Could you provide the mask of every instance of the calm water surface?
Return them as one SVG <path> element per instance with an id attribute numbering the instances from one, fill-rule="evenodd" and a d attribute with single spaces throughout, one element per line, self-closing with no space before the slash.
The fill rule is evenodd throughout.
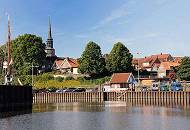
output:
<path id="1" fill-rule="evenodd" d="M 73 103 L 51 104 L 38 104 L 33 106 L 33 114 L 27 114 L 13 117 L 5 118 L 0 119 L 0 130 L 190 130 L 190 108 L 186 106 L 187 107 L 181 106 L 171 106 L 173 107 L 159 106 L 137 105 L 128 104 L 124 102 L 106 102 L 102 103 Z"/>

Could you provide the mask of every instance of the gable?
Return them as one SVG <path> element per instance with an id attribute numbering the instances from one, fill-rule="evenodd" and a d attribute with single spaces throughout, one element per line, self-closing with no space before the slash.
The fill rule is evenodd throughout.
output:
<path id="1" fill-rule="evenodd" d="M 118 83 L 129 83 L 134 82 L 135 79 L 134 78 L 132 74 L 133 73 L 114 73 L 111 78 L 110 82 L 111 84 Z"/>
<path id="2" fill-rule="evenodd" d="M 67 60 L 66 58 L 63 62 L 63 65 L 62 63 L 61 68 L 70 68 L 71 67 L 68 61 Z"/>

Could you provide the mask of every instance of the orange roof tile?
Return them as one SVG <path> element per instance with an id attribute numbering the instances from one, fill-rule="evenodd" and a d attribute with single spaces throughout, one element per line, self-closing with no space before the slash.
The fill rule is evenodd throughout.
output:
<path id="1" fill-rule="evenodd" d="M 60 59 L 56 59 L 55 62 L 56 65 L 60 67 L 62 66 L 60 65 L 62 65 L 64 60 Z"/>
<path id="2" fill-rule="evenodd" d="M 69 58 L 67 59 L 69 63 L 72 68 L 76 68 L 80 65 L 79 64 L 76 59 Z"/>
<path id="3" fill-rule="evenodd" d="M 181 63 L 183 58 L 184 57 L 174 57 L 174 62 L 179 63 Z"/>
<path id="4" fill-rule="evenodd" d="M 111 84 L 116 83 L 128 83 L 129 78 L 132 73 L 114 73 L 111 78 L 110 82 Z"/>
<path id="5" fill-rule="evenodd" d="M 179 63 L 173 62 L 162 62 L 160 65 L 160 67 L 163 67 L 164 69 L 169 70 L 172 68 L 170 67 L 176 67 L 180 65 Z"/>

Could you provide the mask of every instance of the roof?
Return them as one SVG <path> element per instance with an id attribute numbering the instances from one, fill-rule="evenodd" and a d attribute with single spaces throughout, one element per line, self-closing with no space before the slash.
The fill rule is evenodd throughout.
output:
<path id="1" fill-rule="evenodd" d="M 55 62 L 56 66 L 61 67 L 61 65 L 62 65 L 64 60 L 60 59 L 56 59 Z"/>
<path id="2" fill-rule="evenodd" d="M 169 54 L 164 54 L 160 53 L 162 54 L 157 54 L 153 55 L 143 58 L 133 58 L 132 64 L 133 63 L 134 65 L 138 65 L 138 59 L 139 61 L 139 67 L 142 68 L 151 68 L 156 65 L 156 66 L 160 66 L 158 65 L 162 62 L 164 62 L 168 61 L 173 60 L 172 56 Z M 143 63 L 149 63 L 149 65 L 147 66 L 143 66 Z"/>
<path id="3" fill-rule="evenodd" d="M 116 83 L 128 83 L 129 77 L 132 76 L 132 73 L 114 73 L 111 78 L 110 82 L 111 84 Z"/>
<path id="4" fill-rule="evenodd" d="M 151 55 L 151 57 L 158 57 L 159 60 L 163 62 L 163 61 L 167 61 L 168 58 L 172 56 L 169 54 L 164 54 L 160 53 L 162 54 Z"/>
<path id="5" fill-rule="evenodd" d="M 79 64 L 76 59 L 68 58 L 67 59 L 68 62 L 72 68 L 76 68 L 80 65 Z"/>
<path id="6" fill-rule="evenodd" d="M 166 70 L 170 70 L 172 66 L 173 67 L 176 67 L 180 65 L 179 63 L 173 62 L 162 62 L 160 65 L 160 67 L 164 68 Z"/>
<path id="7" fill-rule="evenodd" d="M 142 59 L 139 61 L 139 66 L 142 68 L 151 68 L 156 64 L 160 64 L 160 59 L 159 61 L 158 57 L 146 57 Z M 143 63 L 147 63 L 148 61 L 149 65 L 148 66 L 144 66 Z"/>
<path id="8" fill-rule="evenodd" d="M 183 58 L 184 57 L 174 57 L 174 62 L 179 63 L 181 63 Z"/>
<path id="9" fill-rule="evenodd" d="M 57 59 L 56 58 L 55 63 L 58 68 L 62 68 L 63 66 L 61 65 L 63 65 L 65 61 L 67 61 L 71 68 L 76 68 L 80 65 L 79 64 L 76 59 L 70 58 L 66 58 L 64 59 Z"/>

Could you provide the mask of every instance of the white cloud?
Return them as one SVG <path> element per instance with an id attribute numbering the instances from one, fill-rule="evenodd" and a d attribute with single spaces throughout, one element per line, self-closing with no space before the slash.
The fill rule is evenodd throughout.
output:
<path id="1" fill-rule="evenodd" d="M 129 12 L 128 12 L 127 8 L 128 4 L 126 2 L 125 4 L 118 8 L 114 10 L 109 14 L 111 15 L 109 15 L 103 19 L 96 25 L 93 27 L 92 26 L 92 30 L 98 29 L 99 28 L 111 22 L 120 18 L 125 17 L 129 14 L 131 13 Z"/>

